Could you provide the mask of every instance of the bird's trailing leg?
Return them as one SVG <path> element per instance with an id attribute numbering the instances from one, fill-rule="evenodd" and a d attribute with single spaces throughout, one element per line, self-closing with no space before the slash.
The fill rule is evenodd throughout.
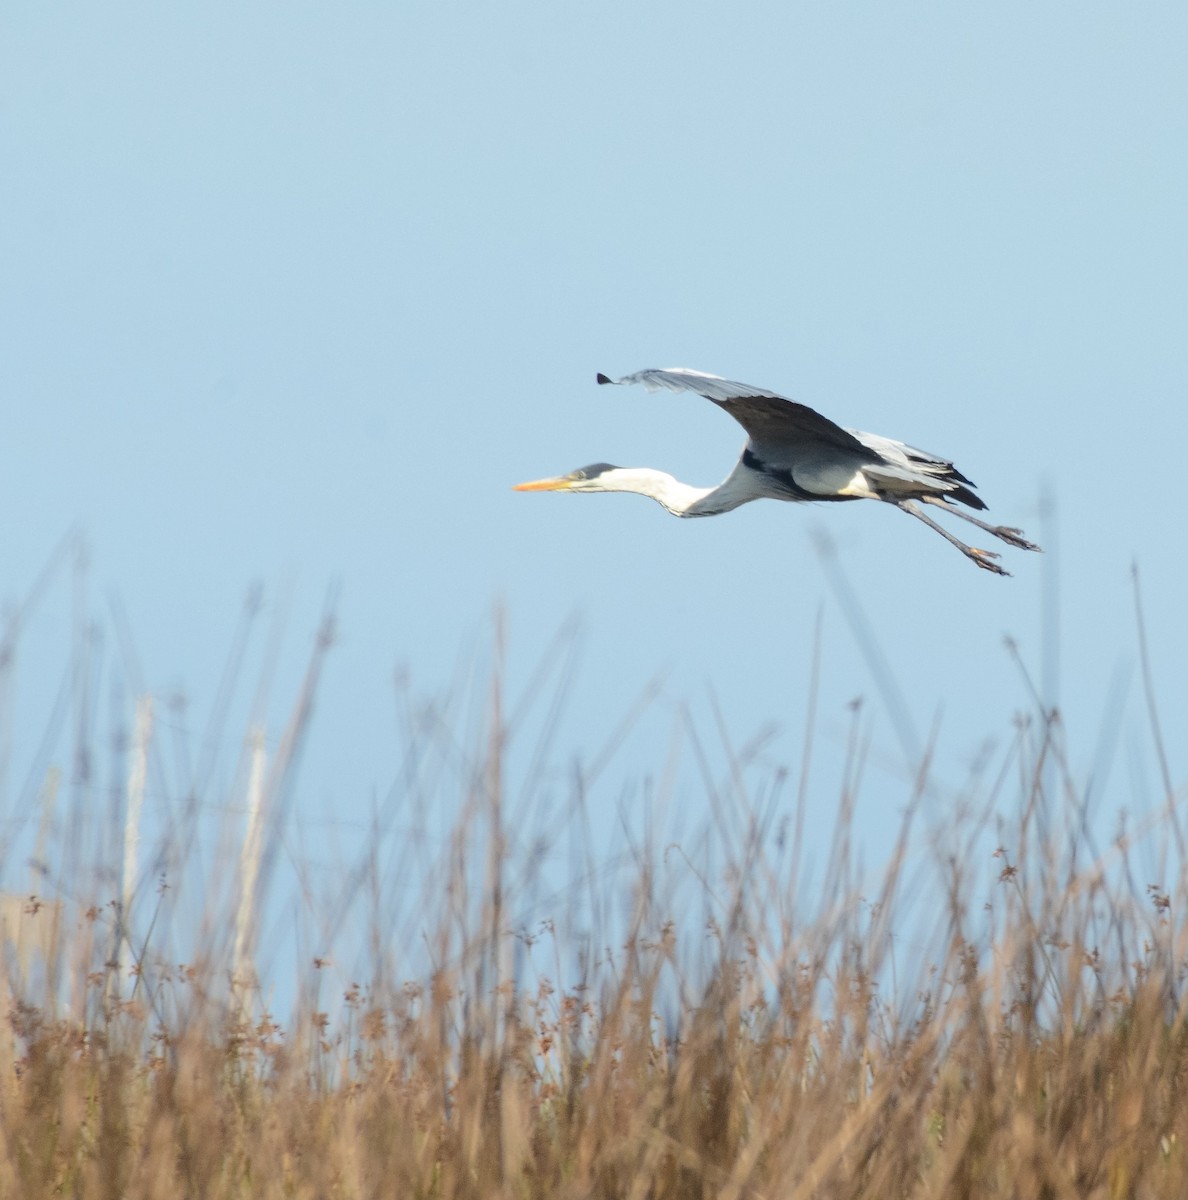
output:
<path id="1" fill-rule="evenodd" d="M 995 561 L 999 556 L 992 552 L 982 550 L 968 545 L 960 540 L 918 508 L 912 500 L 893 500 L 898 508 L 922 521 L 956 547 L 979 567 L 1000 575 L 1011 574 Z"/>
<path id="2" fill-rule="evenodd" d="M 969 522 L 1015 547 L 1026 550 L 1041 552 L 1041 547 L 1023 538 L 1022 531 L 1016 528 L 989 524 L 957 507 L 941 497 L 927 495 L 919 498 L 924 502 L 937 506 L 946 512 Z"/>

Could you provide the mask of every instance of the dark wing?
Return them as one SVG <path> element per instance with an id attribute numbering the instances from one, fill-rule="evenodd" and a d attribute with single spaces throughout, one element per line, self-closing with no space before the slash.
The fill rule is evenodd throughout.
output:
<path id="1" fill-rule="evenodd" d="M 599 384 L 643 384 L 650 392 L 662 389 L 694 392 L 713 402 L 737 420 L 747 432 L 759 456 L 766 461 L 800 459 L 814 450 L 828 449 L 840 452 L 851 462 L 877 462 L 877 454 L 852 434 L 811 408 L 764 389 L 685 368 L 642 370 L 614 380 L 601 373 L 596 377 Z"/>
<path id="2" fill-rule="evenodd" d="M 763 389 L 689 369 L 647 369 L 613 380 L 599 373 L 597 383 L 642 384 L 649 390 L 692 391 L 710 400 L 733 416 L 747 431 L 756 462 L 744 455 L 743 462 L 788 485 L 800 500 L 877 495 L 885 499 L 933 495 L 959 501 L 979 510 L 986 506 L 971 489 L 974 485 L 947 460 L 893 439 L 841 427 L 809 407 Z"/>

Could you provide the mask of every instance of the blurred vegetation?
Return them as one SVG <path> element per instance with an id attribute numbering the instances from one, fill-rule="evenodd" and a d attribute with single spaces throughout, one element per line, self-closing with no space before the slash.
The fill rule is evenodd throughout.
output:
<path id="1" fill-rule="evenodd" d="M 806 796 L 791 824 L 739 790 L 736 827 L 711 878 L 672 848 L 637 847 L 633 877 L 602 905 L 627 914 L 621 932 L 609 926 L 572 946 L 562 920 L 520 925 L 508 899 L 530 867 L 510 847 L 503 761 L 508 741 L 496 682 L 483 728 L 466 749 L 465 802 L 435 885 L 421 894 L 411 925 L 391 922 L 374 854 L 343 883 L 353 896 L 371 896 L 366 943 L 375 949 L 355 980 L 331 989 L 328 958 L 311 956 L 285 1019 L 272 1016 L 253 963 L 261 889 L 324 652 L 332 640 L 326 626 L 270 769 L 254 758 L 262 740 L 249 730 L 239 783 L 270 816 L 255 832 L 228 834 L 229 854 L 191 855 L 180 817 L 139 870 L 159 881 L 134 927 L 124 920 L 121 864 L 135 863 L 131 796 L 108 817 L 107 867 L 57 895 L 9 894 L 3 911 L 5 1020 L 0 1040 L 0 1195 L 7 1197 L 595 1197 L 880 1197 L 1182 1197 L 1188 1193 L 1188 1078 L 1181 838 L 1170 783 L 1143 828 L 1098 846 L 1064 761 L 1059 716 L 1036 709 L 1021 716 L 987 794 L 944 797 L 946 818 L 920 834 L 922 804 L 939 811 L 926 756 L 899 796 L 903 827 L 876 876 L 857 883 L 853 795 L 838 797 L 832 850 L 807 908 L 797 896 Z M 167 896 L 187 870 L 207 873 L 190 892 L 207 898 L 188 962 L 176 962 L 177 928 Z M 125 747 L 127 789 L 143 787 L 148 718 Z M 402 976 L 391 940 L 420 938 L 428 968 Z M 705 901 L 675 904 L 659 874 L 680 869 Z M 1161 846 L 1171 879 L 1146 879 L 1138 846 Z M 79 858 L 74 840 L 39 840 L 40 854 Z M 40 863 L 43 880 L 66 880 L 62 863 Z M 90 820 L 67 802 L 62 830 Z"/>

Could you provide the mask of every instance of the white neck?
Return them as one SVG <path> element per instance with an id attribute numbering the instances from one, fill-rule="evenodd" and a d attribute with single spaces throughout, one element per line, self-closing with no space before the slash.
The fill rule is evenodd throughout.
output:
<path id="1" fill-rule="evenodd" d="M 649 468 L 617 468 L 599 477 L 597 490 L 639 493 L 654 499 L 673 515 L 687 517 L 712 515 L 730 510 L 758 496 L 756 491 L 739 487 L 738 471 L 734 472 L 720 485 L 709 488 L 697 487 L 684 483 L 667 473 Z"/>

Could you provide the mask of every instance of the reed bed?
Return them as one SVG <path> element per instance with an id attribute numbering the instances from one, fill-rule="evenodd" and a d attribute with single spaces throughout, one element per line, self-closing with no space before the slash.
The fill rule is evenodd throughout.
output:
<path id="1" fill-rule="evenodd" d="M 205 900 L 185 962 L 168 898 L 186 864 L 184 808 L 151 856 L 159 894 L 140 897 L 135 926 L 124 868 L 140 836 L 110 837 L 106 894 L 52 894 L 66 867 L 45 869 L 45 894 L 11 896 L 4 914 L 6 1018 L 0 1038 L 0 1195 L 7 1197 L 514 1197 L 734 1198 L 1173 1197 L 1188 1195 L 1188 1031 L 1184 1001 L 1185 897 L 1175 791 L 1157 797 L 1144 827 L 1098 842 L 1064 760 L 1059 717 L 1036 709 L 1022 715 L 985 795 L 938 796 L 927 759 L 889 802 L 903 810 L 901 835 L 873 876 L 855 867 L 852 796 L 827 802 L 838 815 L 832 850 L 810 905 L 796 900 L 801 847 L 767 806 L 739 799 L 736 828 L 711 879 L 670 847 L 637 846 L 630 875 L 607 877 L 604 908 L 625 914 L 595 930 L 546 915 L 527 927 L 516 914 L 517 883 L 528 869 L 509 834 L 503 760 L 508 748 L 497 688 L 474 746 L 454 836 L 410 916 L 390 920 L 375 852 L 348 881 L 359 922 L 373 951 L 348 979 L 311 954 L 282 1018 L 270 1011 L 268 983 L 253 972 L 269 861 L 330 635 L 326 629 L 270 768 L 260 760 L 260 732 L 248 730 L 240 779 L 249 816 L 238 845 L 201 868 L 236 862 L 230 878 L 199 880 Z M 140 809 L 151 717 L 142 703 L 127 765 L 129 812 Z M 1145 878 L 1139 847 L 1164 846 L 1166 879 Z M 391 945 L 412 938 L 424 951 L 419 972 Z M 674 901 L 673 874 L 700 893 L 700 903 Z M 929 828 L 921 813 L 945 802 L 952 817 Z"/>

